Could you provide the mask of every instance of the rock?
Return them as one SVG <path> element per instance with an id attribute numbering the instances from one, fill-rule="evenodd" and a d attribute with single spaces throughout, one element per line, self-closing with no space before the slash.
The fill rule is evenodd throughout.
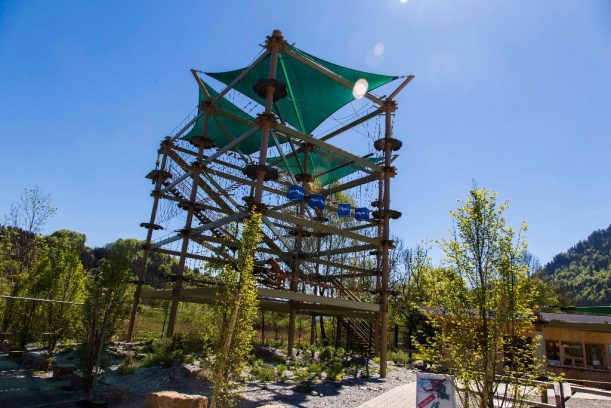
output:
<path id="1" fill-rule="evenodd" d="M 77 369 L 76 365 L 72 364 L 60 364 L 53 367 L 53 379 L 58 380 L 69 380 L 72 376 L 72 375 Z"/>
<path id="2" fill-rule="evenodd" d="M 417 360 L 413 362 L 413 367 L 419 370 L 425 370 L 427 366 L 426 362 L 425 362 L 422 360 Z"/>
<path id="3" fill-rule="evenodd" d="M 144 407 L 147 408 L 206 408 L 208 401 L 205 396 L 197 395 L 182 394 L 174 391 L 162 391 L 148 394 L 146 397 Z"/>
<path id="4" fill-rule="evenodd" d="M 197 378 L 200 373 L 202 372 L 202 368 L 198 366 L 191 364 L 186 364 L 182 367 L 184 367 L 184 373 L 187 378 Z"/>
<path id="5" fill-rule="evenodd" d="M 311 391 L 310 395 L 311 394 L 313 396 L 317 396 L 320 394 L 316 391 Z"/>

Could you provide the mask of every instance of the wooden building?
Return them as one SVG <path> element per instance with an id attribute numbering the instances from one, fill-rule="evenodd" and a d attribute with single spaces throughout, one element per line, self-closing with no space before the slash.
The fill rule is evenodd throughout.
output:
<path id="1" fill-rule="evenodd" d="M 597 315 L 550 313 L 540 313 L 539 318 L 535 325 L 536 334 L 542 336 L 538 354 L 545 356 L 548 370 L 559 374 L 563 372 L 567 379 L 611 382 L 611 316 L 605 315 Z"/>

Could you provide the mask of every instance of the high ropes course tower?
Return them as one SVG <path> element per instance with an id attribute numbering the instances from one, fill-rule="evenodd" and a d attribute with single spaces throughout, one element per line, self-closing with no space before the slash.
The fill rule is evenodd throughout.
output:
<path id="1" fill-rule="evenodd" d="M 186 270 L 220 272 L 206 266 L 234 262 L 241 223 L 254 210 L 263 214 L 262 239 L 255 254 L 255 265 L 261 309 L 289 313 L 288 353 L 293 354 L 296 314 L 337 317 L 338 328 L 343 327 L 352 341 L 380 355 L 380 376 L 386 377 L 390 252 L 393 246 L 388 225 L 402 214 L 391 207 L 391 180 L 398 174 L 393 162 L 402 143 L 392 135 L 396 108 L 395 96 L 414 78 L 381 75 L 351 69 L 322 60 L 290 45 L 276 29 L 266 40 L 261 54 L 247 67 L 231 71 L 204 74 L 225 86 L 218 93 L 204 79 L 201 71 L 191 70 L 199 89 L 199 102 L 195 117 L 161 142 L 156 168 L 146 176 L 154 183 L 150 221 L 141 224 L 147 231 L 127 337 L 132 338 L 140 299 L 163 299 L 171 301 L 166 331 L 168 336 L 174 335 L 179 301 L 213 304 L 219 295 L 214 279 L 196 278 L 184 275 Z M 178 257 L 178 266 L 169 282 L 152 282 L 147 277 L 146 262 L 153 251 Z M 376 96 L 369 92 L 398 79 L 403 80 L 388 95 Z M 343 148 L 330 141 L 341 134 L 352 134 L 350 139 L 343 138 Z M 344 113 L 343 122 L 336 116 Z"/>

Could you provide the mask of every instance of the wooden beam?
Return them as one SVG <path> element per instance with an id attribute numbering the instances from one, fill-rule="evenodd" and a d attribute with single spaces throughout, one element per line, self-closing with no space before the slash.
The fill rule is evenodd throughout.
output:
<path id="1" fill-rule="evenodd" d="M 321 231 L 329 233 L 362 242 L 368 243 L 375 246 L 379 246 L 379 240 L 376 238 L 369 237 L 324 224 L 280 212 L 267 211 L 266 216 L 310 228 L 316 231 Z"/>
<path id="2" fill-rule="evenodd" d="M 373 250 L 377 248 L 376 246 L 367 244 L 368 245 L 362 245 L 340 248 L 336 248 L 323 251 L 316 253 L 317 257 L 321 257 L 328 256 L 343 254 L 352 252 L 353 253 Z"/>
<path id="3" fill-rule="evenodd" d="M 331 132 L 326 135 L 319 138 L 320 140 L 325 141 L 342 133 L 370 119 L 379 115 L 384 111 L 381 107 L 370 113 L 336 130 Z"/>
<path id="4" fill-rule="evenodd" d="M 364 177 L 357 179 L 351 181 L 347 183 L 337 185 L 337 186 L 322 191 L 322 194 L 326 196 L 339 192 L 348 190 L 370 182 L 376 181 L 379 177 L 375 174 L 371 174 Z"/>
<path id="5" fill-rule="evenodd" d="M 206 261 L 213 261 L 213 262 L 217 261 L 226 262 L 226 260 L 221 258 L 216 258 L 208 256 L 202 255 L 186 253 L 186 257 L 199 260 Z M 152 247 L 154 248 L 150 248 L 150 251 L 166 254 L 179 257 L 181 255 L 180 251 L 174 251 L 162 248 L 158 248 Z"/>
<path id="6" fill-rule="evenodd" d="M 344 309 L 361 311 L 366 312 L 379 312 L 379 304 L 355 301 L 307 294 L 285 290 L 257 288 L 259 298 L 269 298 L 287 300 L 291 300 L 305 303 L 308 305 L 302 305 L 303 308 L 313 307 L 313 305 L 319 305 L 324 306 L 328 309 Z M 211 287 L 189 288 L 183 288 L 180 299 L 207 300 L 212 303 L 216 301 L 220 295 L 219 288 L 212 286 Z M 166 289 L 158 290 L 147 288 L 143 288 L 141 298 L 168 299 L 172 299 L 172 290 Z"/>
<path id="7" fill-rule="evenodd" d="M 345 264 L 334 262 L 326 259 L 316 258 L 306 258 L 303 262 L 317 263 L 328 266 L 333 267 L 344 270 L 367 274 L 375 273 L 373 270 Z"/>
<path id="8" fill-rule="evenodd" d="M 380 166 L 358 156 L 313 137 L 304 134 L 298 131 L 281 124 L 274 124 L 274 127 L 280 131 L 278 135 L 288 140 L 286 134 L 314 145 L 322 149 L 335 154 L 348 160 L 353 161 L 373 170 L 376 172 L 380 172 L 383 170 Z"/>

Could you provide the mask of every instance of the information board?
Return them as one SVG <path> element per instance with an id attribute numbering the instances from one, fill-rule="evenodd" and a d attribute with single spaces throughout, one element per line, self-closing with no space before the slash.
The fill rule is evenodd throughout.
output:
<path id="1" fill-rule="evenodd" d="M 455 389 L 452 381 L 452 377 L 448 375 L 427 373 L 417 373 L 417 384 L 416 407 L 419 408 L 455 408 Z"/>

